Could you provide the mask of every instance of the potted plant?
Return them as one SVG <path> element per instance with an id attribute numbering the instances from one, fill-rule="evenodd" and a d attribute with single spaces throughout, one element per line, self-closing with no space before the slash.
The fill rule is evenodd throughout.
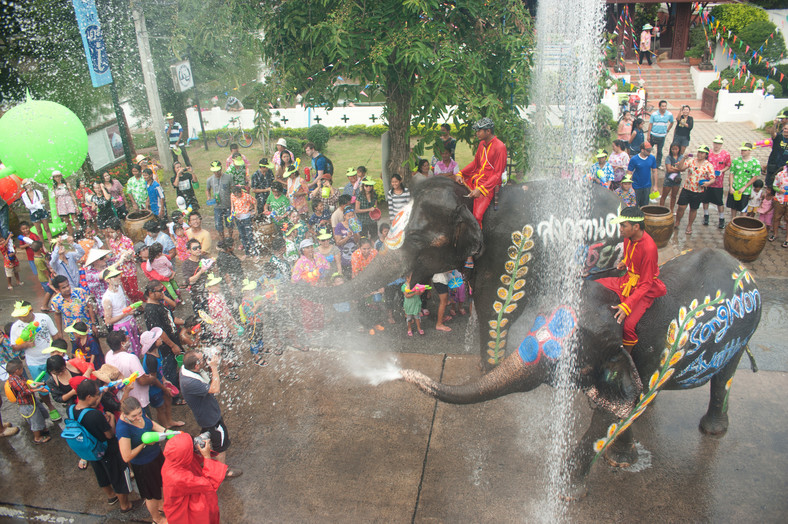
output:
<path id="1" fill-rule="evenodd" d="M 688 60 L 690 66 L 698 66 L 701 62 L 703 54 L 703 48 L 695 47 L 686 51 L 685 56 Z"/>

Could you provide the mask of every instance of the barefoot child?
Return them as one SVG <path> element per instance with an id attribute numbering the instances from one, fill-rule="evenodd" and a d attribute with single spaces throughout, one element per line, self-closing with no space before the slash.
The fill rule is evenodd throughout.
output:
<path id="1" fill-rule="evenodd" d="M 406 282 L 400 287 L 405 296 L 404 303 L 404 309 L 406 317 L 408 330 L 408 336 L 413 337 L 412 324 L 415 320 L 416 327 L 420 335 L 425 335 L 420 323 L 421 303 L 420 295 L 424 293 L 425 289 L 410 289 L 412 274 L 407 277 Z"/>
<path id="2" fill-rule="evenodd" d="M 35 400 L 33 393 L 46 391 L 45 387 L 41 385 L 33 387 L 29 387 L 24 377 L 24 367 L 22 361 L 18 358 L 12 358 L 6 365 L 6 370 L 9 376 L 7 380 L 10 389 L 16 397 L 16 401 L 21 416 L 27 420 L 34 435 L 34 444 L 40 444 L 45 443 L 51 440 L 51 438 L 46 430 L 46 418 L 48 418 L 48 414 L 47 410 L 42 408 Z"/>
<path id="3" fill-rule="evenodd" d="M 46 295 L 40 309 L 44 312 L 49 312 L 49 301 L 55 293 L 50 284 L 54 274 L 45 256 L 42 242 L 38 241 L 34 241 L 30 248 L 34 254 L 33 261 L 37 270 L 36 272 L 38 280 Z"/>
<path id="4" fill-rule="evenodd" d="M 20 279 L 19 271 L 18 270 L 19 262 L 15 252 L 12 237 L 12 233 L 9 233 L 8 238 L 3 241 L 0 241 L 0 253 L 2 253 L 4 261 L 4 268 L 8 283 L 8 289 L 13 291 L 12 277 L 15 277 L 18 285 L 20 286 L 24 284 Z"/>

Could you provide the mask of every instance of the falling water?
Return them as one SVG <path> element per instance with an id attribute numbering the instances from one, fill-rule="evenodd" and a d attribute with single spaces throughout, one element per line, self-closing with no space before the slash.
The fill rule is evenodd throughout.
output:
<path id="1" fill-rule="evenodd" d="M 531 116 L 533 139 L 529 141 L 529 158 L 533 159 L 531 178 L 568 178 L 575 187 L 567 191 L 560 210 L 564 217 L 575 220 L 588 216 L 589 194 L 583 175 L 590 166 L 590 153 L 593 141 L 594 109 L 598 101 L 597 83 L 600 64 L 601 35 L 604 3 L 600 0 L 567 0 L 562 2 L 540 1 L 536 18 L 537 46 L 531 86 L 531 94 L 535 109 Z M 575 350 L 569 349 L 559 359 L 554 378 L 554 392 L 549 425 L 551 438 L 548 453 L 546 499 L 535 519 L 547 522 L 567 521 L 567 505 L 559 495 L 567 491 L 571 467 L 569 455 L 573 441 L 573 391 L 569 386 L 576 372 Z M 555 287 L 547 291 L 547 296 L 560 297 L 560 302 L 576 309 L 580 303 L 580 270 L 574 262 L 578 244 L 569 237 L 552 246 L 552 252 L 547 254 L 551 274 L 541 275 Z"/>

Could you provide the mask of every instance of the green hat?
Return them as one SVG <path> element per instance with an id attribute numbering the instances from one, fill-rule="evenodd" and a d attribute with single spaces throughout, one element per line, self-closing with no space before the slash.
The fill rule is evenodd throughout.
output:
<path id="1" fill-rule="evenodd" d="M 621 183 L 621 184 L 625 183 L 629 183 L 632 184 L 633 182 L 633 180 L 631 175 L 626 175 L 622 178 Z"/>
<path id="2" fill-rule="evenodd" d="M 327 229 L 322 229 L 321 228 L 320 233 L 317 237 L 318 240 L 330 240 L 334 236 L 330 233 L 329 233 Z"/>
<path id="3" fill-rule="evenodd" d="M 353 176 L 358 176 L 357 169 L 352 167 L 349 167 L 346 172 L 346 176 L 348 177 Z"/>
<path id="4" fill-rule="evenodd" d="M 25 301 L 17 301 L 14 305 L 14 309 L 11 314 L 12 317 L 24 317 L 28 315 L 32 310 L 32 306 L 29 302 Z"/>
<path id="5" fill-rule="evenodd" d="M 80 321 L 76 321 L 68 327 L 64 329 L 64 332 L 76 334 L 85 336 L 88 333 L 87 326 L 84 322 Z M 85 325 L 85 330 L 81 328 Z M 82 326 L 77 327 L 80 323 Z"/>
<path id="6" fill-rule="evenodd" d="M 210 169 L 212 172 L 216 172 L 221 171 L 222 167 L 221 162 L 214 160 L 216 161 L 212 161 L 210 165 Z"/>
<path id="7" fill-rule="evenodd" d="M 610 224 L 619 224 L 623 222 L 643 222 L 645 219 L 645 217 L 642 210 L 636 206 L 622 208 L 618 216 L 610 220 Z"/>
<path id="8" fill-rule="evenodd" d="M 723 137 L 720 135 L 716 135 L 713 140 L 713 143 L 717 143 L 721 144 L 724 143 Z"/>
<path id="9" fill-rule="evenodd" d="M 603 149 L 598 149 L 596 153 L 596 158 L 604 158 L 609 156 L 607 151 Z"/>
<path id="10" fill-rule="evenodd" d="M 362 182 L 363 185 L 372 186 L 376 185 L 374 180 L 364 179 Z"/>
<path id="11" fill-rule="evenodd" d="M 256 289 L 258 285 L 256 280 L 252 280 L 251 282 L 248 278 L 244 278 L 242 284 L 242 291 L 250 291 Z"/>
<path id="12" fill-rule="evenodd" d="M 704 145 L 700 145 L 697 149 L 698 152 L 703 152 L 707 154 L 711 151 L 710 150 L 708 146 Z"/>
<path id="13" fill-rule="evenodd" d="M 174 119 L 174 115 L 171 113 L 167 113 L 165 117 L 167 119 Z"/>
<path id="14" fill-rule="evenodd" d="M 240 156 L 233 159 L 233 164 L 237 166 L 241 166 L 245 165 L 245 163 L 242 157 L 241 158 Z"/>
<path id="15" fill-rule="evenodd" d="M 297 172 L 297 167 L 293 167 L 293 168 L 287 170 L 282 174 L 283 178 L 287 178 L 291 175 Z"/>
<path id="16" fill-rule="evenodd" d="M 777 118 L 781 119 L 785 119 L 788 118 L 788 112 L 784 111 L 781 111 L 777 116 Z"/>
<path id="17" fill-rule="evenodd" d="M 753 149 L 753 147 L 752 143 L 748 142 L 743 142 L 739 149 L 742 151 L 749 151 Z"/>

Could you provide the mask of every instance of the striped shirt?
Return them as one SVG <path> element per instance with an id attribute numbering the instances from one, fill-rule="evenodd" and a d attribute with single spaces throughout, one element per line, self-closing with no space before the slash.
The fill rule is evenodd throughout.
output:
<path id="1" fill-rule="evenodd" d="M 392 189 L 388 191 L 387 199 L 390 221 L 393 222 L 397 214 L 407 205 L 411 198 L 410 190 L 404 189 L 401 194 L 395 194 Z"/>
<path id="2" fill-rule="evenodd" d="M 182 127 L 180 123 L 174 122 L 171 127 L 169 124 L 165 124 L 165 132 L 168 136 L 169 142 L 171 144 L 177 144 L 179 140 L 182 131 Z"/>

